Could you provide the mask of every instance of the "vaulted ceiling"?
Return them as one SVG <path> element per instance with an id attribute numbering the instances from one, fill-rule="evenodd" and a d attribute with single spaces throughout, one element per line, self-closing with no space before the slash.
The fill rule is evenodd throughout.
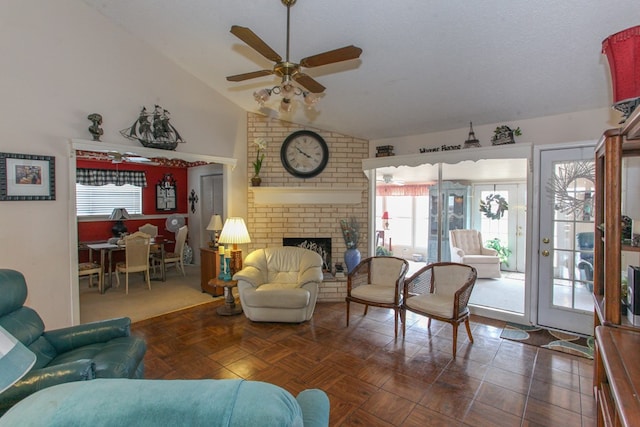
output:
<path id="1" fill-rule="evenodd" d="M 232 25 L 246 26 L 284 58 L 286 54 L 286 7 L 278 0 L 130 0 L 82 0 L 139 38 L 245 110 L 270 114 L 289 121 L 371 140 L 433 132 L 466 127 L 471 120 L 476 125 L 502 122 L 511 123 L 524 119 L 606 107 L 611 104 L 609 72 L 605 57 L 601 53 L 601 43 L 607 36 L 640 23 L 640 0 L 587 1 L 583 0 L 491 0 L 479 1 L 457 0 L 438 1 L 434 0 L 299 0 L 291 8 L 290 58 L 294 63 L 305 57 L 352 44 L 363 49 L 360 59 L 306 69 L 306 73 L 327 88 L 315 111 L 309 111 L 299 104 L 291 114 L 279 114 L 277 104 L 261 111 L 253 99 L 253 91 L 280 83 L 274 75 L 237 83 L 226 81 L 226 76 L 272 68 L 273 64 L 229 32 Z"/>

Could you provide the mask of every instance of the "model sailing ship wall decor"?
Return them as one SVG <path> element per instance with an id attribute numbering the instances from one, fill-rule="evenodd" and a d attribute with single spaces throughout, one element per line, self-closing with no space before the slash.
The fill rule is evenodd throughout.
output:
<path id="1" fill-rule="evenodd" d="M 139 141 L 144 147 L 169 150 L 175 150 L 178 143 L 183 143 L 185 142 L 175 127 L 169 122 L 170 118 L 169 111 L 156 104 L 152 113 L 148 112 L 145 106 L 143 107 L 137 120 L 130 127 L 119 131 L 123 136 L 128 139 Z"/>

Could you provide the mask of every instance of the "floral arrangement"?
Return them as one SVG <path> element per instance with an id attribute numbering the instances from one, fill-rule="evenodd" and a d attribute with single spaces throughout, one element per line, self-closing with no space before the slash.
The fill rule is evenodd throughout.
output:
<path id="1" fill-rule="evenodd" d="M 347 249 L 353 249 L 357 248 L 359 239 L 359 226 L 355 218 L 351 218 L 350 220 L 340 220 L 341 228 L 343 236 Z"/>
<path id="2" fill-rule="evenodd" d="M 261 170 L 262 164 L 265 156 L 264 151 L 266 148 L 267 141 L 263 138 L 256 138 L 253 143 L 258 146 L 256 157 L 256 161 L 252 163 L 255 172 L 254 177 L 258 177 Z"/>

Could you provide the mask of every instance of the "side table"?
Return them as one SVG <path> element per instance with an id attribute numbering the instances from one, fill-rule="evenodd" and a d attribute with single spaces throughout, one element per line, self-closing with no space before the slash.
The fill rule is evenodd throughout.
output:
<path id="1" fill-rule="evenodd" d="M 217 278 L 212 278 L 214 279 L 209 280 L 208 284 L 215 287 L 224 287 L 225 304 L 217 308 L 217 314 L 224 316 L 236 315 L 242 313 L 242 309 L 240 305 L 236 305 L 234 296 L 232 291 L 234 287 L 237 287 L 237 281 L 233 280 L 227 281 L 221 280 Z"/>

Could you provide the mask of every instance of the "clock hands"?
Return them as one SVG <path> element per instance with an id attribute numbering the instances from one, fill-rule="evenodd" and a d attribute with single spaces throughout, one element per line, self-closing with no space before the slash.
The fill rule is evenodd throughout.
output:
<path id="1" fill-rule="evenodd" d="M 295 146 L 296 150 L 301 154 L 305 156 L 310 159 L 313 157 L 309 155 L 303 151 L 297 146 Z"/>

